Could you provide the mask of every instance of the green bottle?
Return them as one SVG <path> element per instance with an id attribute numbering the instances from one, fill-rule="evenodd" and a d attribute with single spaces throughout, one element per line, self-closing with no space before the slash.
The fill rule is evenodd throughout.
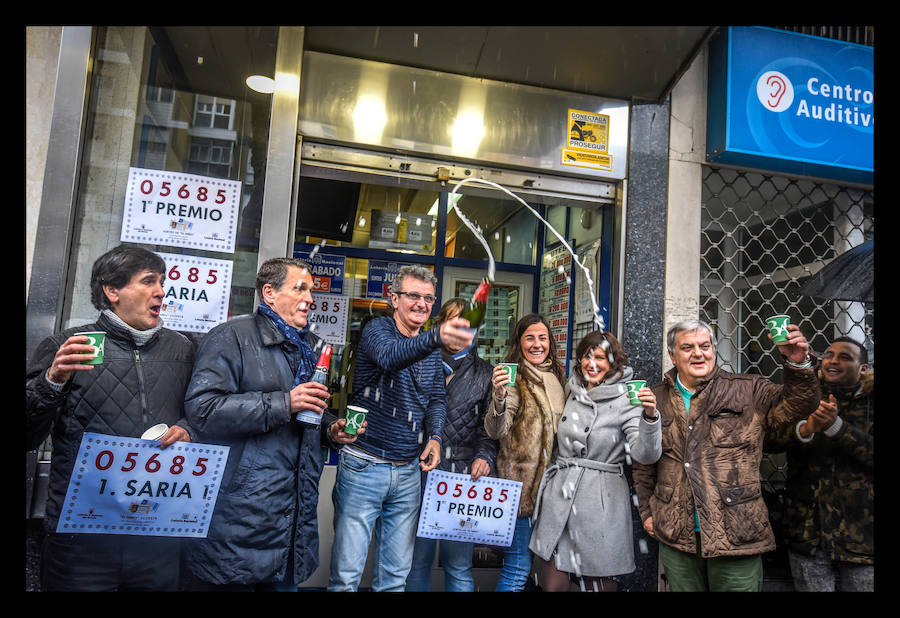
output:
<path id="1" fill-rule="evenodd" d="M 491 286 L 488 279 L 484 278 L 476 290 L 473 296 L 461 314 L 461 317 L 469 321 L 470 327 L 476 329 L 480 327 L 484 319 L 486 312 L 486 305 Z"/>

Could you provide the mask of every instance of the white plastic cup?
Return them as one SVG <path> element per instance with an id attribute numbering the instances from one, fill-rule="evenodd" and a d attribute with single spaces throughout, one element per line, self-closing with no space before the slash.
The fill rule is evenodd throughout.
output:
<path id="1" fill-rule="evenodd" d="M 142 434 L 141 439 L 157 441 L 165 435 L 169 428 L 167 424 L 158 424 L 152 427 L 147 430 Z"/>

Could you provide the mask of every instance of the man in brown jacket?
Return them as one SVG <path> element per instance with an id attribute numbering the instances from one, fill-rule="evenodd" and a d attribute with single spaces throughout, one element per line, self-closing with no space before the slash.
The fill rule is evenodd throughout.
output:
<path id="1" fill-rule="evenodd" d="M 775 548 L 775 540 L 761 491 L 759 467 L 765 433 L 809 416 L 818 406 L 821 390 L 808 354 L 809 344 L 796 325 L 789 326 L 788 343 L 778 346 L 784 365 L 784 385 L 775 384 L 759 375 L 734 374 L 716 366 L 716 343 L 711 327 L 698 319 L 678 323 L 667 332 L 667 350 L 675 367 L 664 376 L 663 382 L 653 388 L 662 422 L 662 456 L 655 465 L 633 464 L 633 476 L 645 530 L 659 541 L 659 554 L 672 591 L 760 591 L 762 583 L 762 554 Z"/>

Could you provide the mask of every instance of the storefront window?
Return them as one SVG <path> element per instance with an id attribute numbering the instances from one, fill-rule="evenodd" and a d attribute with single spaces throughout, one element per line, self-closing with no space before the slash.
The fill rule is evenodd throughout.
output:
<path id="1" fill-rule="evenodd" d="M 217 323 L 253 310 L 271 102 L 271 95 L 255 92 L 244 83 L 252 74 L 274 75 L 278 28 L 250 27 L 205 28 L 179 27 L 100 27 L 94 32 L 97 42 L 79 187 L 65 327 L 91 321 L 96 317 L 89 290 L 91 267 L 97 257 L 122 242 L 140 245 L 164 255 L 168 268 L 163 320 L 171 328 L 200 336 Z"/>
<path id="2" fill-rule="evenodd" d="M 535 247 L 536 219 L 529 210 L 516 200 L 464 194 L 459 196 L 456 206 L 470 222 L 478 228 L 490 247 L 495 261 L 515 264 L 534 265 Z M 454 208 L 448 213 L 445 252 L 445 256 L 450 257 L 486 260 L 487 256 L 483 245 L 459 216 Z"/>
<path id="3" fill-rule="evenodd" d="M 549 205 L 547 209 L 545 218 L 552 228 L 556 230 L 561 236 L 566 237 L 566 225 L 569 208 L 563 205 Z M 560 242 L 558 237 L 547 229 L 544 235 L 544 248 L 553 246 Z"/>
<path id="4" fill-rule="evenodd" d="M 438 193 L 429 190 L 396 186 L 351 182 L 306 176 L 302 176 L 299 184 L 298 209 L 295 241 L 301 243 L 321 243 L 358 248 L 373 249 L 428 255 L 434 255 L 436 235 Z"/>

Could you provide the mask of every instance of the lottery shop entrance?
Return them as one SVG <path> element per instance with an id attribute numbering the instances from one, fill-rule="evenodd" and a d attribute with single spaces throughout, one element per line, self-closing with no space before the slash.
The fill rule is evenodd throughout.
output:
<path id="1" fill-rule="evenodd" d="M 389 314 L 390 282 L 402 264 L 417 264 L 432 268 L 439 281 L 432 317 L 436 316 L 443 302 L 455 296 L 469 298 L 488 268 L 488 256 L 482 243 L 462 221 L 450 201 L 479 228 L 495 259 L 496 272 L 484 325 L 479 333 L 479 355 L 492 363 L 503 361 L 516 322 L 527 313 L 539 312 L 551 321 L 561 360 L 565 365 L 576 340 L 593 326 L 584 313 L 583 274 L 572 272 L 571 255 L 538 218 L 513 196 L 486 185 L 465 184 L 454 193 L 455 181 L 443 181 L 420 171 L 451 168 L 452 164 L 408 158 L 397 164 L 394 158 L 373 153 L 345 152 L 342 161 L 324 162 L 316 145 L 304 144 L 299 179 L 295 191 L 294 256 L 311 261 L 318 316 L 315 331 L 333 346 L 329 383 L 335 413 L 343 415 L 352 378 L 349 351 L 370 318 Z M 609 204 L 513 191 L 566 238 L 584 263 L 592 263 L 593 288 L 609 324 L 612 199 Z M 330 453 L 319 487 L 320 567 L 303 587 L 318 588 L 326 586 L 333 538 L 331 493 L 336 475 L 337 453 Z M 476 547 L 473 565 L 480 589 L 492 589 L 501 563 L 497 548 Z M 371 563 L 365 568 L 361 588 L 371 585 Z M 439 589 L 443 580 L 436 568 L 433 590 Z M 576 308 L 580 292 L 582 309 Z"/>

